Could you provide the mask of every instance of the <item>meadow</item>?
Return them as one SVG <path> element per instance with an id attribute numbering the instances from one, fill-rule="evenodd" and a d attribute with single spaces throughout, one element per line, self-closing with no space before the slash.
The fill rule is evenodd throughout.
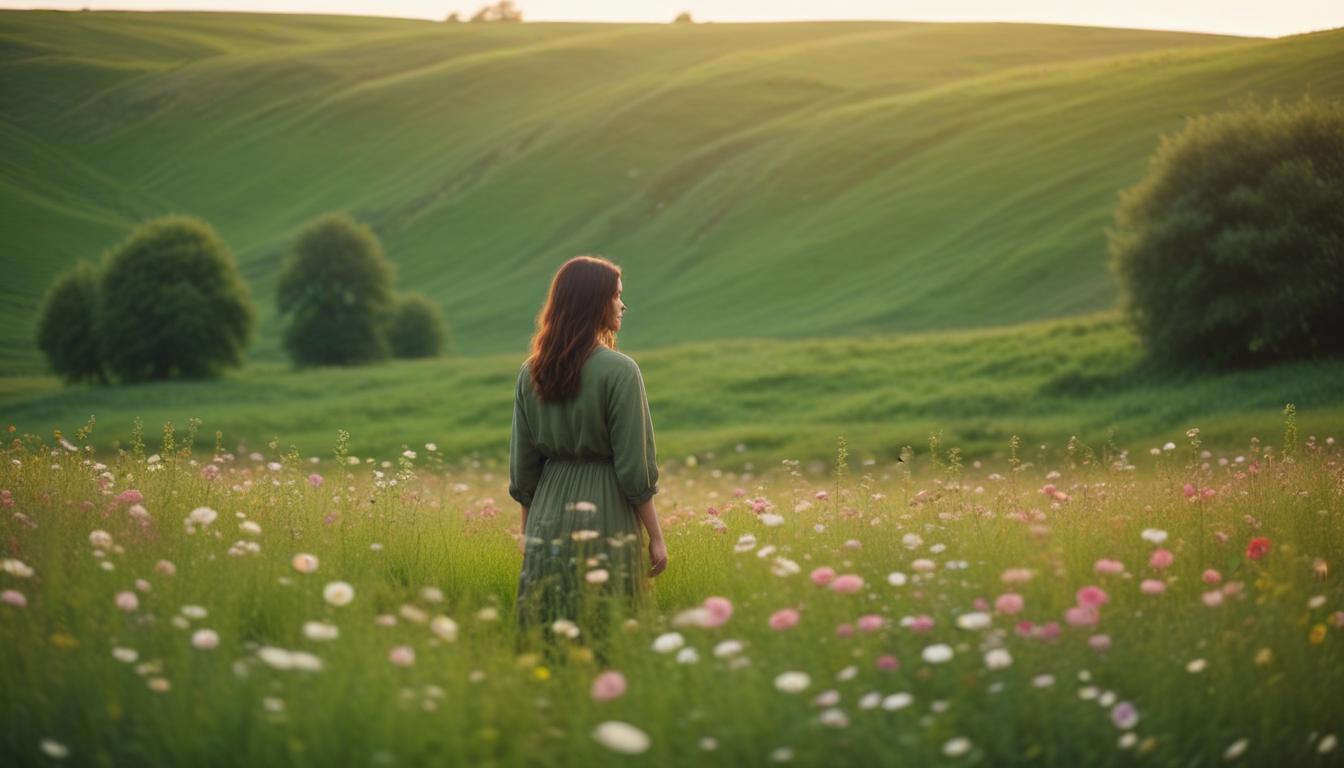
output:
<path id="1" fill-rule="evenodd" d="M 856 462 L 842 443 L 820 472 L 790 460 L 751 473 L 668 462 L 656 497 L 671 555 L 671 568 L 652 583 L 655 604 L 619 626 L 597 664 L 584 621 L 557 624 L 553 647 L 517 646 L 512 610 L 519 564 L 517 514 L 500 473 L 445 459 L 436 445 L 415 445 L 392 461 L 335 452 L 312 458 L 270 447 L 251 454 L 181 440 L 95 455 L 85 429 L 54 442 L 14 434 L 0 466 L 5 555 L 0 576 L 1 748 L 6 764 L 341 765 L 832 764 L 929 765 L 1336 765 L 1344 722 L 1344 597 L 1338 568 L 1344 541 L 1344 459 L 1333 435 L 1307 435 L 1290 414 L 1271 439 L 1249 439 L 1235 452 L 1208 451 L 1198 429 L 1152 451 L 1037 463 L 1015 450 L 1002 460 L 966 462 L 926 452 L 906 462 Z M 601 570 L 600 559 L 577 564 L 586 574 Z"/>

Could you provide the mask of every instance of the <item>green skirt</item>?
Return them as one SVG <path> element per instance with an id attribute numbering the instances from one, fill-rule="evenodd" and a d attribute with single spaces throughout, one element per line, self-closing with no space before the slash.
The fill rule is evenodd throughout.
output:
<path id="1" fill-rule="evenodd" d="M 520 637 L 539 631 L 549 642 L 553 623 L 561 618 L 573 621 L 580 629 L 579 643 L 586 637 L 596 642 L 606 636 L 613 621 L 635 614 L 649 605 L 644 535 L 635 510 L 621 492 L 611 459 L 547 459 L 528 512 L 524 558 L 517 591 L 517 614 Z"/>

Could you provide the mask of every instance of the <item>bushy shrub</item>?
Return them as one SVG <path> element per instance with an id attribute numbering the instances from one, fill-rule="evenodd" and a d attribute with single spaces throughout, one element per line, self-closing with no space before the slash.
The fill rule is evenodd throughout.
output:
<path id="1" fill-rule="evenodd" d="M 108 369 L 123 381 L 132 382 L 180 377 L 197 378 L 215 375 L 225 368 L 240 365 L 256 327 L 256 312 L 231 252 L 208 224 L 189 216 L 167 216 L 144 223 L 106 257 L 98 290 L 98 323 L 104 362 Z"/>
<path id="2" fill-rule="evenodd" d="M 439 356 L 445 352 L 449 339 L 449 330 L 440 306 L 422 294 L 415 292 L 408 292 L 399 297 L 387 330 L 387 338 L 394 355 L 399 358 L 418 358 Z"/>
<path id="3" fill-rule="evenodd" d="M 522 10 L 515 5 L 511 0 L 498 0 L 498 2 L 481 7 L 469 20 L 474 23 L 509 22 L 521 22 L 523 18 Z"/>
<path id="4" fill-rule="evenodd" d="M 1180 133 L 1163 139 L 1143 181 L 1121 194 L 1114 228 L 1109 234 L 1112 265 L 1121 283 L 1123 305 L 1153 357 L 1169 364 L 1236 367 L 1344 352 L 1344 202 L 1344 105 L 1305 99 L 1291 106 L 1251 107 L 1191 119 Z"/>
<path id="5" fill-rule="evenodd" d="M 40 307 L 37 328 L 38 347 L 44 352 L 54 372 L 70 383 L 88 380 L 106 382 L 97 321 L 99 276 L 97 268 L 93 263 L 81 261 L 72 268 L 60 274 L 49 288 Z"/>
<path id="6" fill-rule="evenodd" d="M 386 359 L 390 352 L 383 331 L 393 307 L 393 265 L 385 257 L 376 235 L 366 226 L 343 214 L 330 214 L 311 222 L 300 234 L 280 278 L 278 289 L 278 308 L 288 319 L 282 341 L 296 365 L 353 365 Z"/>

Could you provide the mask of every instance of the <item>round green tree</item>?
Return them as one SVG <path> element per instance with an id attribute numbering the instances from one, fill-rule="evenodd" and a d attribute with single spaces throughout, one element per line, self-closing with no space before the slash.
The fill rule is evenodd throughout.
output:
<path id="1" fill-rule="evenodd" d="M 37 328 L 37 343 L 48 359 L 53 371 L 70 383 L 91 380 L 107 382 L 103 365 L 97 323 L 99 276 L 97 268 L 92 262 L 80 261 L 72 268 L 60 274 L 49 288 L 40 307 Z"/>
<path id="2" fill-rule="evenodd" d="M 419 358 L 439 356 L 445 352 L 449 339 L 449 330 L 440 306 L 419 292 L 406 292 L 399 297 L 386 332 L 388 341 L 395 356 L 401 358 Z"/>
<path id="3" fill-rule="evenodd" d="M 392 263 L 385 258 L 380 243 L 370 228 L 342 214 L 328 214 L 308 224 L 300 234 L 280 277 L 277 298 L 279 310 L 288 319 L 282 341 L 296 365 L 354 365 L 386 359 L 390 350 L 383 332 L 394 306 Z"/>
<path id="4" fill-rule="evenodd" d="M 1123 306 L 1154 358 L 1170 364 L 1228 368 L 1260 365 L 1281 360 L 1339 354 L 1344 346 L 1344 238 L 1344 105 L 1305 99 L 1291 106 L 1251 107 L 1191 119 L 1179 134 L 1163 138 L 1143 181 L 1122 193 L 1113 230 L 1109 234 L 1112 266 L 1121 283 Z"/>
<path id="5" fill-rule="evenodd" d="M 124 382 L 208 377 L 241 364 L 256 327 L 256 311 L 230 251 L 209 224 L 190 216 L 167 216 L 144 223 L 106 257 L 99 287 L 98 316 L 104 361 L 108 369 Z"/>

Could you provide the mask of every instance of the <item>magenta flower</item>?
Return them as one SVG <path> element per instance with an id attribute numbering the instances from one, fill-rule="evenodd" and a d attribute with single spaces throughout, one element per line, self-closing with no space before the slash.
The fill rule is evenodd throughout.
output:
<path id="1" fill-rule="evenodd" d="M 857 621 L 857 626 L 860 631 L 867 632 L 874 632 L 879 630 L 885 625 L 885 620 L 880 615 L 872 614 L 868 614 L 860 617 Z"/>
<path id="2" fill-rule="evenodd" d="M 1117 560 L 1104 558 L 1096 561 L 1094 565 L 1094 571 L 1100 575 L 1117 575 L 1122 574 L 1125 570 L 1123 563 Z"/>
<path id="3" fill-rule="evenodd" d="M 931 630 L 935 627 L 935 622 L 933 618 L 927 615 L 920 615 L 912 618 L 909 624 L 909 628 L 915 632 L 926 632 Z"/>
<path id="4" fill-rule="evenodd" d="M 1150 567 L 1157 569 L 1164 569 L 1172 565 L 1175 556 L 1168 550 L 1164 548 L 1159 548 L 1152 552 L 1149 563 Z"/>
<path id="5" fill-rule="evenodd" d="M 799 611 L 793 608 L 784 608 L 773 613 L 769 618 L 768 623 L 771 629 L 778 631 L 782 631 L 790 629 L 796 626 L 800 620 L 800 615 Z"/>
<path id="6" fill-rule="evenodd" d="M 1020 613 L 1024 607 L 1024 601 L 1021 595 L 1014 593 L 1004 593 L 996 598 L 994 606 L 996 612 L 1005 615 L 1014 615 Z"/>
<path id="7" fill-rule="evenodd" d="M 1124 730 L 1129 730 L 1135 727 L 1139 720 L 1139 715 L 1135 707 L 1129 702 L 1120 702 L 1113 707 L 1110 714 L 1113 724 L 1118 728 Z"/>
<path id="8" fill-rule="evenodd" d="M 1079 606 L 1091 608 L 1098 608 L 1109 601 L 1109 597 L 1107 593 L 1099 587 L 1090 585 L 1082 588 L 1076 593 L 1076 601 Z"/>
<path id="9" fill-rule="evenodd" d="M 618 698 L 626 693 L 627 685 L 625 678 L 618 670 L 606 670 L 599 674 L 592 683 L 590 693 L 592 699 L 601 702 L 608 701 Z"/>
<path id="10" fill-rule="evenodd" d="M 845 594 L 851 594 L 859 592 L 864 587 L 864 581 L 862 577 L 855 574 L 844 574 L 836 577 L 829 585 L 832 590 L 838 593 Z"/>
<path id="11" fill-rule="evenodd" d="M 815 569 L 811 572 L 810 576 L 811 582 L 818 586 L 825 586 L 831 583 L 835 579 L 836 573 L 833 568 L 827 566 L 823 566 Z"/>
<path id="12" fill-rule="evenodd" d="M 1222 579 L 1222 576 L 1220 572 L 1211 568 L 1205 570 L 1200 579 L 1207 585 L 1216 585 L 1220 583 Z"/>
<path id="13" fill-rule="evenodd" d="M 876 666 L 880 669 L 889 671 L 899 669 L 899 663 L 897 658 L 889 654 L 885 654 L 878 657 L 876 661 Z"/>

